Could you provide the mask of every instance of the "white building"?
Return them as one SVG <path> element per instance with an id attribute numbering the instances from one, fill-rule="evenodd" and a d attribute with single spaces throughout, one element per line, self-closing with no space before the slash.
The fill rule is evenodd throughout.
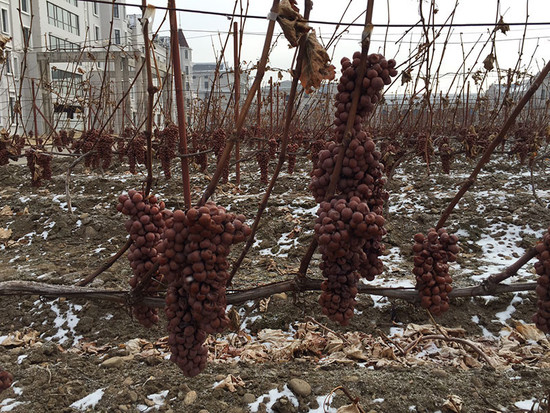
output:
<path id="1" fill-rule="evenodd" d="M 74 128 L 82 130 L 91 127 L 95 118 L 94 127 L 98 127 L 117 109 L 108 127 L 119 133 L 126 126 L 139 126 L 144 118 L 147 97 L 146 70 L 142 70 L 140 77 L 134 82 L 135 75 L 142 65 L 145 51 L 141 24 L 137 15 L 127 15 L 127 7 L 118 0 L 116 5 L 73 0 L 0 0 L 0 30 L 3 35 L 13 37 L 6 45 L 5 61 L 0 74 L 0 127 L 21 133 L 37 129 L 40 134 L 52 129 Z M 171 105 L 172 83 L 171 74 L 166 72 L 170 64 L 169 42 L 159 40 L 153 42 L 155 54 L 153 61 L 153 83 L 159 87 L 164 84 L 163 93 L 156 108 L 154 121 L 161 127 L 166 117 L 170 117 L 168 106 L 175 114 L 175 104 Z M 191 68 L 191 50 L 181 32 L 184 44 L 180 41 L 183 68 Z M 16 117 L 19 101 L 22 115 Z M 24 38 L 29 38 L 26 54 Z M 33 17 L 32 26 L 30 19 L 31 13 Z M 33 83 L 35 95 L 33 100 Z M 126 92 L 126 98 L 121 101 Z"/>

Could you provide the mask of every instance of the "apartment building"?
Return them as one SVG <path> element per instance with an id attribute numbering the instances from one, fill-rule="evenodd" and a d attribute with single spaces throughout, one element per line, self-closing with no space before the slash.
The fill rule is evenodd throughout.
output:
<path id="1" fill-rule="evenodd" d="M 139 126 L 144 118 L 147 95 L 145 70 L 140 70 L 144 61 L 144 43 L 139 15 L 129 13 L 130 7 L 119 0 L 115 5 L 75 0 L 0 0 L 0 34 L 10 39 L 6 44 L 0 74 L 0 128 L 20 133 L 38 130 L 39 135 L 52 129 L 73 128 L 81 130 L 91 127 L 95 118 L 95 127 L 106 121 L 117 107 L 115 114 L 107 126 L 118 133 L 126 126 Z M 159 126 L 168 118 L 174 118 L 169 108 L 175 113 L 175 105 L 171 105 L 173 90 L 170 72 L 170 56 L 169 41 L 159 39 L 153 42 L 154 56 L 154 84 L 163 88 L 155 109 L 155 121 Z M 191 51 L 181 31 L 180 52 L 182 59 L 188 58 L 182 67 L 191 67 Z M 132 7 L 132 12 L 140 12 L 137 8 Z"/>

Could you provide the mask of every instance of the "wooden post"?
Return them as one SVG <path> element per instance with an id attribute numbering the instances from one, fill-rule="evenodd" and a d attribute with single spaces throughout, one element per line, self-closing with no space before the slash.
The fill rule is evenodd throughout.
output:
<path id="1" fill-rule="evenodd" d="M 185 113 L 183 94 L 182 76 L 179 49 L 178 32 L 175 5 L 175 0 L 168 0 L 171 40 L 171 53 L 173 69 L 178 123 L 179 139 L 179 152 L 184 155 L 188 154 L 187 147 L 187 137 Z M 185 206 L 187 210 L 191 208 L 191 202 L 190 185 L 188 163 L 186 155 L 181 157 L 182 179 Z"/>
<path id="2" fill-rule="evenodd" d="M 31 79 L 32 92 L 33 106 L 33 114 L 34 128 L 34 132 L 35 138 L 38 138 L 37 114 L 36 107 L 37 109 L 36 100 L 36 95 L 34 79 Z"/>
<path id="3" fill-rule="evenodd" d="M 233 28 L 234 44 L 234 119 L 235 125 L 239 117 L 240 86 L 240 62 L 239 49 L 238 22 L 234 22 Z M 240 184 L 240 139 L 237 139 L 235 146 L 236 175 L 236 182 L 237 188 Z"/>

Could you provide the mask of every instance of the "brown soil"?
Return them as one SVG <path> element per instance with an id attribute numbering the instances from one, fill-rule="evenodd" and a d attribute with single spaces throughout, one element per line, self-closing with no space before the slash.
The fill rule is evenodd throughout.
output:
<path id="1" fill-rule="evenodd" d="M 421 362 L 404 362 L 398 354 L 387 363 L 321 362 L 326 355 L 296 354 L 289 360 L 271 360 L 255 363 L 228 357 L 212 357 L 205 371 L 195 378 L 185 378 L 171 362 L 161 339 L 167 334 L 163 325 L 147 330 L 131 319 L 126 306 L 97 301 L 1 296 L 0 336 L 27 335 L 21 342 L 0 346 L 0 366 L 14 374 L 14 386 L 0 395 L 0 411 L 16 412 L 77 411 L 70 405 L 101 388 L 104 392 L 98 404 L 88 410 L 132 412 L 143 411 L 213 412 L 249 412 L 251 400 L 265 401 L 258 411 L 297 412 L 322 411 L 318 403 L 335 388 L 343 385 L 358 397 L 365 411 L 390 412 L 425 412 L 444 411 L 443 403 L 453 394 L 463 399 L 463 412 L 521 411 L 519 401 L 545 402 L 550 383 L 550 373 L 546 356 L 548 341 L 520 341 L 511 351 L 522 355 L 514 362 L 501 363 L 493 370 L 474 352 L 439 340 L 430 344 L 461 351 L 460 356 L 475 359 L 473 365 L 455 365 L 436 356 L 423 358 Z M 114 208 L 118 194 L 143 185 L 143 174 L 132 176 L 121 166 L 102 175 L 77 167 L 71 177 L 72 215 L 67 212 L 65 193 L 65 173 L 70 161 L 55 159 L 53 179 L 41 188 L 32 188 L 25 164 L 0 167 L 0 207 L 9 206 L 12 210 L 0 216 L 0 229 L 11 229 L 11 238 L 0 247 L 0 281 L 15 280 L 39 281 L 54 284 L 75 284 L 125 243 L 124 219 Z M 537 204 L 531 190 L 529 170 L 505 159 L 490 164 L 471 192 L 466 195 L 449 221 L 449 231 L 461 233 L 461 257 L 453 269 L 456 286 L 474 285 L 493 268 L 487 260 L 487 244 L 505 249 L 495 256 L 510 264 L 541 234 L 550 221 L 550 210 Z M 258 234 L 257 242 L 236 276 L 233 288 L 241 289 L 292 277 L 311 239 L 316 205 L 307 191 L 309 164 L 306 160 L 293 175 L 284 174 L 279 180 Z M 464 163 L 449 177 L 437 172 L 428 177 L 423 166 L 411 165 L 399 170 L 387 187 L 391 194 L 388 217 L 386 272 L 376 284 L 390 286 L 408 282 L 412 286 L 410 245 L 413 234 L 433 226 L 472 166 Z M 426 312 L 404 301 L 359 296 L 358 311 L 349 326 L 339 327 L 322 316 L 315 293 L 274 297 L 268 302 L 249 303 L 234 309 L 240 314 L 241 336 L 254 342 L 258 333 L 269 328 L 291 333 L 309 316 L 338 334 L 358 332 L 364 337 L 382 342 L 379 334 L 395 334 L 394 327 L 405 328 L 410 324 L 431 324 Z M 501 329 L 513 330 L 519 322 L 530 323 L 536 301 L 534 293 L 525 292 L 487 300 L 483 298 L 453 300 L 451 310 L 436 321 L 443 327 L 465 329 L 464 338 L 483 344 L 486 336 L 494 335 L 493 346 L 501 349 Z M 253 218 L 263 192 L 253 165 L 245 168 L 241 192 L 231 185 L 222 186 L 215 197 L 216 202 Z M 281 391 L 294 378 L 304 379 L 312 388 L 311 396 L 298 396 L 297 408 L 283 396 L 273 405 L 261 397 L 277 387 Z M 91 285 L 104 288 L 126 288 L 130 270 L 125 256 Z M 182 207 L 183 201 L 178 178 L 166 182 L 158 169 L 154 189 L 170 208 Z M 547 176 L 535 174 L 536 191 L 545 206 L 550 200 Z M 245 382 L 233 392 L 212 387 L 231 373 Z M 196 200 L 208 178 L 195 171 L 191 183 Z M 339 390 L 329 404 L 333 410 L 351 401 Z M 140 354 L 129 357 L 128 340 L 143 339 Z M 310 267 L 310 276 L 320 277 L 318 266 L 320 256 L 316 253 Z M 531 266 L 513 280 L 535 280 Z M 101 362 L 116 356 L 124 357 L 114 368 L 105 367 Z M 544 350 L 529 357 L 521 346 L 535 345 Z M 154 404 L 152 394 L 164 394 L 163 403 Z M 319 334 L 333 334 L 318 326 Z M 233 260 L 240 250 L 238 245 L 232 253 Z M 217 338 L 226 341 L 234 332 Z"/>

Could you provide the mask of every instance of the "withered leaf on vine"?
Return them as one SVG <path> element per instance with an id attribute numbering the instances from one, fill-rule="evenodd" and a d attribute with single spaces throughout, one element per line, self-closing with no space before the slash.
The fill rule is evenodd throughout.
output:
<path id="1" fill-rule="evenodd" d="M 491 71 L 494 67 L 495 55 L 494 57 L 493 53 L 488 54 L 486 57 L 483 61 L 484 68 L 488 71 Z"/>
<path id="2" fill-rule="evenodd" d="M 296 0 L 282 0 L 279 5 L 279 11 L 277 19 L 281 27 L 286 38 L 292 47 L 297 47 L 300 37 L 310 31 L 311 29 L 307 22 L 299 12 L 296 4 Z"/>
<path id="3" fill-rule="evenodd" d="M 319 88 L 323 80 L 333 80 L 335 77 L 335 67 L 330 63 L 330 58 L 324 47 L 319 43 L 313 30 L 309 34 L 304 44 L 304 55 L 301 74 L 300 77 L 300 81 L 306 93 L 311 93 L 315 87 L 315 89 Z"/>
<path id="4" fill-rule="evenodd" d="M 503 21 L 503 17 L 501 15 L 500 18 L 496 26 L 496 30 L 500 30 L 502 33 L 506 35 L 506 33 L 510 30 L 510 26 Z"/>
<path id="5" fill-rule="evenodd" d="M 407 69 L 402 72 L 401 79 L 402 85 L 403 85 L 411 81 L 412 79 L 412 74 L 411 76 L 412 69 Z"/>

